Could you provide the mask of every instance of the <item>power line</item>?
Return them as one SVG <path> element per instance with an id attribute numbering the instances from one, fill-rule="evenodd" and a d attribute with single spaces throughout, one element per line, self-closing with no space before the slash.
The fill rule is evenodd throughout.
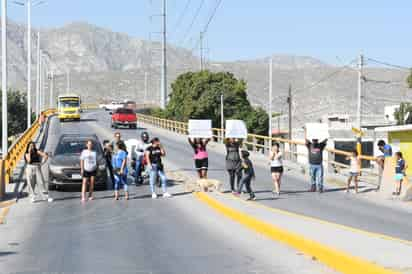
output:
<path id="1" fill-rule="evenodd" d="M 185 5 L 183 10 L 180 14 L 180 16 L 179 16 L 177 21 L 176 22 L 176 23 L 173 28 L 175 31 L 176 32 L 181 23 L 182 23 L 183 19 L 185 16 L 190 5 L 191 1 L 192 0 L 188 0 Z"/>
<path id="2" fill-rule="evenodd" d="M 208 28 L 211 22 L 215 16 L 217 11 L 221 4 L 222 0 L 218 0 L 218 1 L 215 6 L 215 7 L 212 12 L 205 26 L 204 27 L 202 32 L 201 32 L 203 35 L 204 36 L 208 30 Z M 192 47 L 191 51 L 192 51 L 197 48 L 202 41 L 200 40 L 202 39 L 198 39 L 197 42 L 194 47 Z"/>
<path id="3" fill-rule="evenodd" d="M 392 64 L 387 62 L 381 61 L 371 58 L 367 58 L 367 60 L 368 60 L 375 63 L 386 66 L 399 69 L 402 70 L 406 70 L 410 71 L 412 69 L 410 68 L 399 65 Z"/>
<path id="4" fill-rule="evenodd" d="M 203 6 L 205 1 L 203 0 L 202 0 L 195 13 L 190 25 L 189 26 L 185 33 L 185 34 L 181 40 L 180 40 L 178 44 L 181 44 L 186 41 L 187 37 L 191 30 L 198 17 Z"/>

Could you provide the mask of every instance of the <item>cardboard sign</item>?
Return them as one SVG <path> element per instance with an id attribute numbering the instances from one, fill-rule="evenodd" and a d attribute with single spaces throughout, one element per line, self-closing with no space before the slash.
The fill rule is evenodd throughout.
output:
<path id="1" fill-rule="evenodd" d="M 320 141 L 322 141 L 329 138 L 329 129 L 327 124 L 321 123 L 307 123 L 306 126 L 307 135 L 307 139 L 310 140 L 316 139 Z"/>
<path id="2" fill-rule="evenodd" d="M 213 133 L 212 132 L 212 124 L 211 120 L 189 120 L 188 126 L 189 136 L 191 138 L 212 138 Z"/>
<path id="3" fill-rule="evenodd" d="M 227 120 L 226 123 L 226 132 L 225 137 L 227 138 L 231 138 L 246 139 L 248 134 L 247 128 L 245 122 L 241 120 Z"/>
<path id="4" fill-rule="evenodd" d="M 130 159 L 137 158 L 136 151 L 136 147 L 139 143 L 140 141 L 136 139 L 129 139 L 125 141 L 126 148 L 128 152 L 128 158 Z"/>

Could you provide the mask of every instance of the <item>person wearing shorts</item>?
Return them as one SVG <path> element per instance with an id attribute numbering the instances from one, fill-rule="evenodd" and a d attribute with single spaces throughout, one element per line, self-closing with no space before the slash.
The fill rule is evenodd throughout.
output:
<path id="1" fill-rule="evenodd" d="M 361 160 L 358 155 L 358 153 L 355 149 L 352 153 L 353 154 L 345 159 L 350 160 L 350 165 L 349 176 L 347 184 L 346 192 L 349 193 L 349 191 L 352 180 L 354 180 L 355 186 L 355 193 L 358 193 L 358 186 L 359 178 L 361 170 Z"/>
<path id="2" fill-rule="evenodd" d="M 283 156 L 281 151 L 280 150 L 280 146 L 277 142 L 272 148 L 271 152 L 270 153 L 270 161 L 272 178 L 274 185 L 273 195 L 275 193 L 278 197 L 280 194 L 280 189 L 282 176 L 284 171 L 283 164 Z"/>
<path id="3" fill-rule="evenodd" d="M 396 158 L 395 176 L 396 186 L 395 192 L 393 192 L 393 195 L 399 196 L 401 193 L 402 183 L 404 179 L 406 173 L 407 165 L 404 159 L 403 160 L 403 156 L 402 152 L 396 152 L 395 156 Z"/>
<path id="4" fill-rule="evenodd" d="M 80 163 L 82 178 L 82 188 L 81 201 L 84 202 L 86 201 L 86 191 L 87 185 L 89 182 L 89 201 L 93 200 L 93 193 L 96 175 L 97 175 L 97 156 L 96 151 L 93 150 L 93 142 L 90 140 L 88 140 L 86 145 L 87 149 L 83 150 L 80 157 Z"/>
<path id="5" fill-rule="evenodd" d="M 208 166 L 208 154 L 206 148 L 207 145 L 210 140 L 211 139 L 193 138 L 195 139 L 188 138 L 188 140 L 190 144 L 194 150 L 194 155 L 195 167 L 198 173 L 199 178 L 201 179 L 205 179 L 207 178 Z"/>

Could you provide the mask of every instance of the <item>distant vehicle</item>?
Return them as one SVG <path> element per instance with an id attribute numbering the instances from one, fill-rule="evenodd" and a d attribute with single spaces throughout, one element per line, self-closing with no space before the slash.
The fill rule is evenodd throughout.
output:
<path id="1" fill-rule="evenodd" d="M 117 128 L 120 126 L 124 126 L 130 128 L 136 129 L 137 127 L 137 119 L 136 114 L 133 110 L 125 108 L 119 108 L 112 113 L 111 127 L 113 128 Z"/>
<path id="2" fill-rule="evenodd" d="M 135 112 L 136 112 L 137 106 L 136 102 L 134 101 L 126 101 L 124 104 L 124 106 L 125 108 L 133 110 Z"/>
<path id="3" fill-rule="evenodd" d="M 58 96 L 57 104 L 58 116 L 61 122 L 65 121 L 66 120 L 73 120 L 80 121 L 81 113 L 81 99 L 79 95 L 73 94 L 68 94 L 66 95 L 62 95 Z"/>
<path id="4" fill-rule="evenodd" d="M 56 186 L 71 185 L 81 185 L 82 179 L 80 167 L 80 154 L 86 147 L 87 140 L 93 140 L 93 148 L 97 154 L 97 159 L 98 167 L 96 179 L 96 186 L 101 186 L 105 189 L 107 182 L 107 168 L 103 153 L 103 148 L 96 135 L 63 134 L 60 138 L 54 153 L 52 153 L 49 164 L 49 180 L 51 188 L 56 188 Z"/>
<path id="5" fill-rule="evenodd" d="M 124 103 L 118 102 L 112 102 L 109 104 L 101 104 L 100 103 L 99 108 L 103 109 L 107 111 L 114 111 L 119 108 L 123 108 L 124 107 Z"/>

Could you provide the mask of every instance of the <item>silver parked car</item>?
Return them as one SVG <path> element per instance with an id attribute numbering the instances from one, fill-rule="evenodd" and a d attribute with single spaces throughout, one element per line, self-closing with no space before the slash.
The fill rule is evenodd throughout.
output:
<path id="1" fill-rule="evenodd" d="M 51 157 L 49 164 L 49 180 L 50 188 L 56 188 L 56 186 L 65 185 L 81 185 L 82 179 L 80 167 L 80 154 L 86 147 L 87 140 L 93 140 L 93 150 L 95 150 L 97 154 L 97 159 L 98 167 L 96 179 L 96 186 L 106 188 L 108 179 L 106 162 L 104 158 L 103 149 L 101 143 L 96 135 L 81 135 L 64 134 L 60 138 L 55 150 Z"/>

